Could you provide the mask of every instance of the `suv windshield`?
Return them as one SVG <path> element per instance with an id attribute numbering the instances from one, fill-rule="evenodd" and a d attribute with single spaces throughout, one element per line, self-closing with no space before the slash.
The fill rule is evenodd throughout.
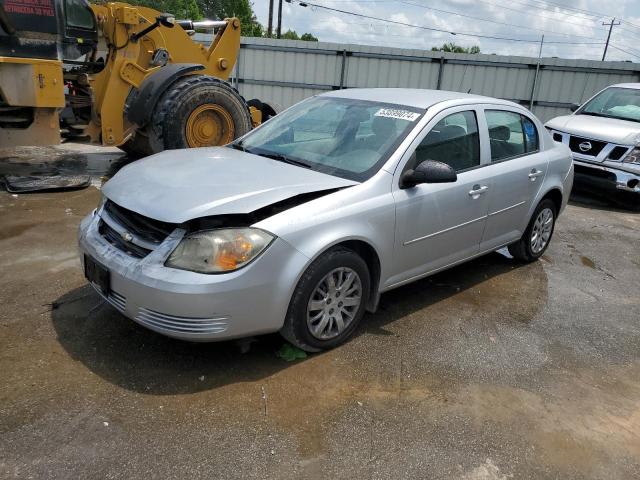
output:
<path id="1" fill-rule="evenodd" d="M 636 89 L 617 87 L 611 87 L 604 90 L 581 108 L 576 114 L 600 116 L 640 122 L 640 89 Z"/>
<path id="2" fill-rule="evenodd" d="M 415 108 L 369 101 L 326 97 L 314 97 L 296 105 L 271 119 L 262 126 L 231 146 L 243 149 L 248 152 L 301 166 L 332 175 L 362 182 L 376 173 L 413 127 L 424 111 Z"/>

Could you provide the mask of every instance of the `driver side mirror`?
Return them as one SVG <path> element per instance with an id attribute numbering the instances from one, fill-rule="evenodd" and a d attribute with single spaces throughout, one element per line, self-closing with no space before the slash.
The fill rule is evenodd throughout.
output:
<path id="1" fill-rule="evenodd" d="M 572 103 L 569 108 L 572 111 L 570 112 L 574 112 L 576 111 L 580 108 L 580 104 L 574 103 Z"/>
<path id="2" fill-rule="evenodd" d="M 457 181 L 457 175 L 454 169 L 450 166 L 442 162 L 431 160 L 425 160 L 415 167 L 417 168 L 405 171 L 402 175 L 400 183 L 400 188 L 404 189 L 411 188 L 419 184 L 426 183 L 449 183 Z"/>

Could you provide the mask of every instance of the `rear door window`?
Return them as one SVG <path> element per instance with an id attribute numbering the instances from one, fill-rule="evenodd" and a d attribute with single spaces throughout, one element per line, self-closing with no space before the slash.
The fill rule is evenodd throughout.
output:
<path id="1" fill-rule="evenodd" d="M 533 122 L 525 116 L 511 111 L 495 110 L 486 110 L 485 113 L 488 126 L 491 151 L 491 158 L 492 162 L 496 162 L 538 151 L 539 149 L 539 139 L 537 129 Z"/>

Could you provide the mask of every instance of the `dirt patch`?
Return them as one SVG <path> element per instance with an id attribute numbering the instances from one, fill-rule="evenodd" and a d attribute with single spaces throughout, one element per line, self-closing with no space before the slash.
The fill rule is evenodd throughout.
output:
<path id="1" fill-rule="evenodd" d="M 588 257 L 584 256 L 581 256 L 580 258 L 581 262 L 583 265 L 593 269 L 596 269 L 596 265 L 594 261 Z"/>

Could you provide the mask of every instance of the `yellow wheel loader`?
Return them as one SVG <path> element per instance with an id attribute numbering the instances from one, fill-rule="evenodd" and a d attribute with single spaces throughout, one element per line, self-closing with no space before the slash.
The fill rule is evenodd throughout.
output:
<path id="1" fill-rule="evenodd" d="M 0 147 L 55 144 L 68 140 L 113 146 L 138 155 L 146 155 L 167 149 L 222 145 L 244 134 L 266 117 L 275 113 L 271 107 L 252 100 L 251 107 L 227 81 L 236 61 L 240 45 L 240 23 L 237 18 L 215 21 L 176 20 L 172 15 L 123 3 L 90 4 L 83 0 L 0 0 Z M 189 37 L 199 29 L 215 30 L 215 37 L 209 49 Z"/>

